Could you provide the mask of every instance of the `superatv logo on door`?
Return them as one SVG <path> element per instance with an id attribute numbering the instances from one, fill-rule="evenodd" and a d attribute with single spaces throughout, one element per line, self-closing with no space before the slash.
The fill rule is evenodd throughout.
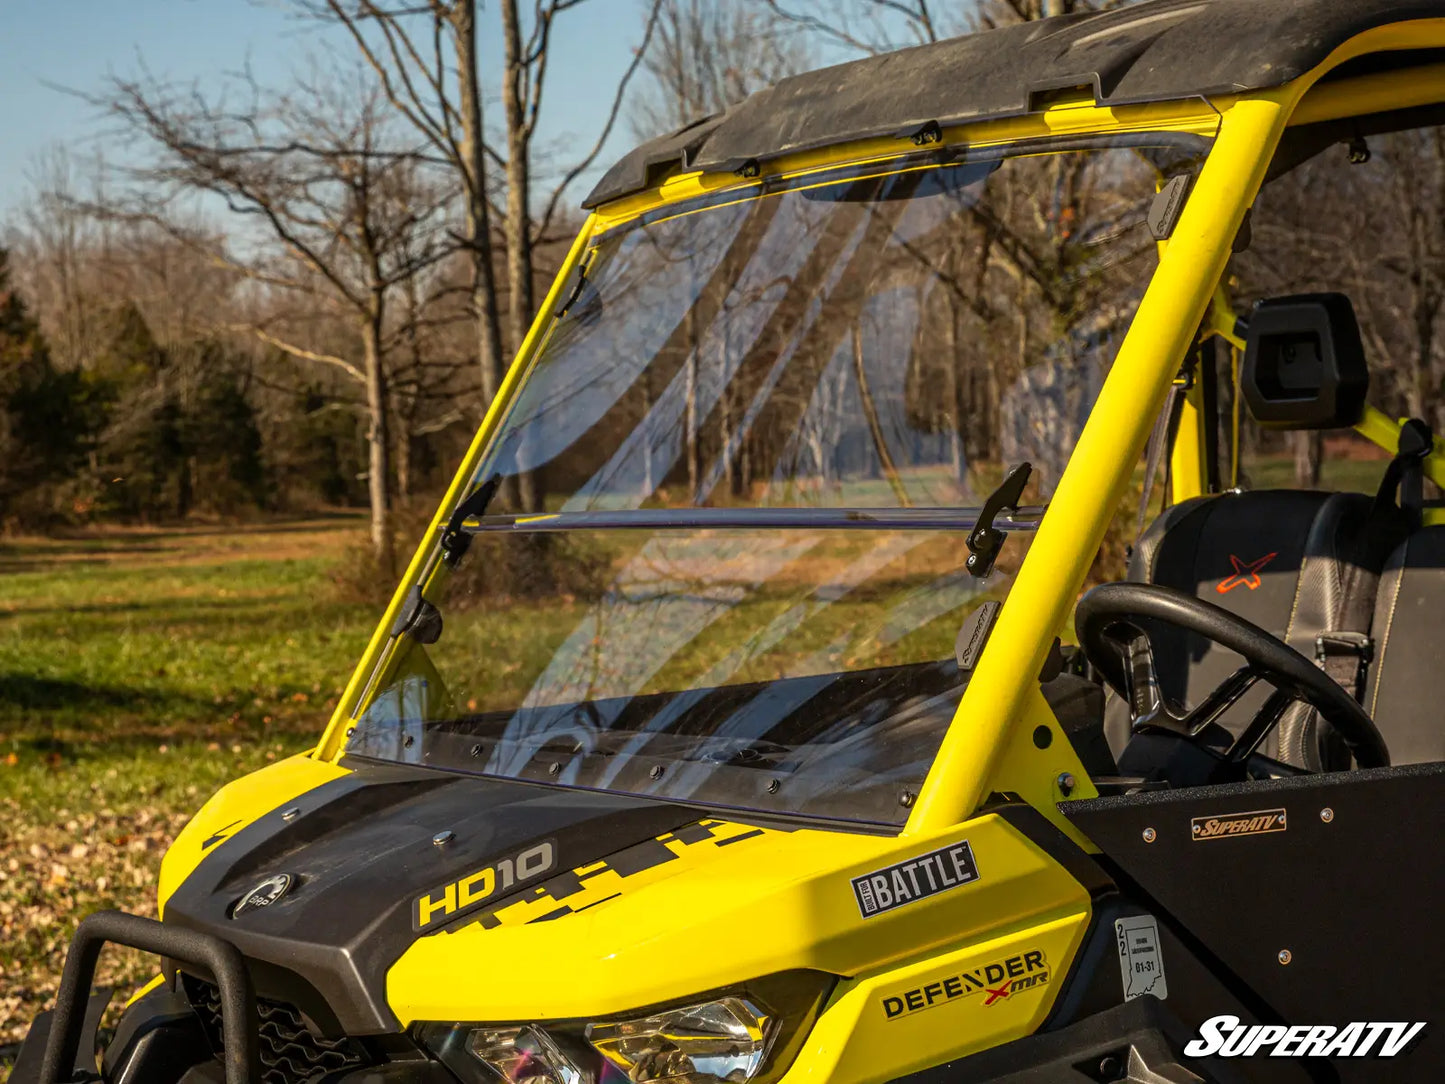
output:
<path id="1" fill-rule="evenodd" d="M 977 880 L 979 875 L 971 848 L 966 840 L 853 879 L 852 884 L 861 916 L 866 919 L 916 901 Z"/>
<path id="2" fill-rule="evenodd" d="M 1213 816 L 1197 817 L 1191 820 L 1191 834 L 1195 842 L 1229 837 L 1287 831 L 1287 814 L 1285 809 L 1279 808 Z"/>
<path id="3" fill-rule="evenodd" d="M 420 931 L 468 912 L 516 886 L 550 872 L 556 867 L 556 847 L 552 841 L 546 841 L 429 891 L 415 900 L 412 908 L 413 930 Z"/>
<path id="4" fill-rule="evenodd" d="M 1207 1020 L 1200 1026 L 1199 1035 L 1184 1046 L 1184 1054 L 1192 1059 L 1209 1056 L 1230 1057 L 1394 1057 L 1406 1051 L 1423 1032 L 1426 1022 L 1353 1022 L 1340 1027 L 1328 1025 L 1244 1025 L 1236 1016 L 1220 1015 Z"/>
<path id="5" fill-rule="evenodd" d="M 1047 986 L 1051 974 L 1042 950 L 1032 950 L 990 963 L 978 968 L 960 971 L 940 978 L 932 982 L 882 998 L 881 1004 L 886 1017 L 891 1020 L 964 998 L 979 997 L 983 1006 L 991 1006 L 1007 1000 L 1021 991 Z"/>

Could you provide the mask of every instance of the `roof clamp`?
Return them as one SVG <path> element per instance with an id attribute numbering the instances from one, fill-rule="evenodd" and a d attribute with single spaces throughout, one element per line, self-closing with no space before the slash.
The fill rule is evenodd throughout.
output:
<path id="1" fill-rule="evenodd" d="M 1372 153 L 1364 137 L 1357 134 L 1347 145 L 1348 162 L 1353 165 L 1362 165 L 1368 163 L 1372 157 Z"/>
<path id="2" fill-rule="evenodd" d="M 745 179 L 750 179 L 757 178 L 760 174 L 761 170 L 759 161 L 755 158 L 744 161 L 735 171 L 737 175 Z"/>
<path id="3" fill-rule="evenodd" d="M 965 563 L 968 572 L 981 580 L 988 576 L 1007 536 L 1006 532 L 993 527 L 994 518 L 1001 512 L 1012 513 L 1018 511 L 1018 505 L 1031 474 L 1031 464 L 1025 461 L 1011 469 L 997 488 L 989 495 L 980 511 L 976 524 L 966 540 L 970 553 Z"/>
<path id="4" fill-rule="evenodd" d="M 936 120 L 930 120 L 910 135 L 911 141 L 917 146 L 925 146 L 940 143 L 943 137 L 942 128 Z"/>

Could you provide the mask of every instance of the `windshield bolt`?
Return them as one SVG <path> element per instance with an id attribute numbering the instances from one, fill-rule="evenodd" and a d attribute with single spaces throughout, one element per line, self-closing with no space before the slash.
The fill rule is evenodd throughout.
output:
<path id="1" fill-rule="evenodd" d="M 1329 807 L 1321 808 L 1320 815 L 1319 813 L 1321 821 L 1327 824 L 1332 822 L 1334 818 L 1334 813 L 1333 809 Z"/>
<path id="2" fill-rule="evenodd" d="M 442 830 L 434 835 L 432 838 L 433 845 L 440 847 L 444 846 L 454 839 L 454 832 L 450 830 Z"/>
<path id="3" fill-rule="evenodd" d="M 292 807 L 282 812 L 281 817 L 284 822 L 289 822 L 293 820 L 299 815 L 300 811 L 299 807 Z"/>
<path id="4" fill-rule="evenodd" d="M 559 774 L 562 766 L 560 762 L 553 762 L 549 764 L 547 771 L 549 775 L 555 776 Z"/>
<path id="5" fill-rule="evenodd" d="M 1076 782 L 1074 777 L 1071 773 L 1065 772 L 1059 775 L 1056 781 L 1059 789 L 1063 796 L 1068 797 L 1075 788 Z"/>
<path id="6" fill-rule="evenodd" d="M 1290 950 L 1286 949 L 1281 949 L 1278 954 L 1278 960 L 1281 965 L 1289 965 L 1292 960 L 1292 954 Z"/>
<path id="7" fill-rule="evenodd" d="M 664 769 L 661 765 L 654 765 L 650 770 L 649 774 L 651 779 L 656 780 L 660 779 L 662 777 Z"/>
<path id="8" fill-rule="evenodd" d="M 1153 843 L 1157 838 L 1157 833 L 1153 827 L 1147 827 L 1143 830 L 1142 837 L 1146 843 Z"/>
<path id="9" fill-rule="evenodd" d="M 480 742 L 471 746 L 470 751 L 470 755 L 474 758 L 480 757 L 483 751 L 483 746 Z"/>
<path id="10" fill-rule="evenodd" d="M 899 800 L 901 806 L 907 808 L 912 806 L 916 797 L 914 793 L 907 791 L 901 793 Z"/>
<path id="11" fill-rule="evenodd" d="M 348 727 L 345 731 L 345 737 L 349 739 L 349 738 L 353 736 L 355 732 L 355 727 Z"/>
<path id="12" fill-rule="evenodd" d="M 770 779 L 767 785 L 767 792 L 770 794 L 776 794 L 780 787 L 780 783 L 778 779 Z"/>

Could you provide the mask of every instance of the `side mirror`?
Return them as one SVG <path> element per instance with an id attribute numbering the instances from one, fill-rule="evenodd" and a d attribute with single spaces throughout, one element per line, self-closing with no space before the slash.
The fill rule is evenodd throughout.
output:
<path id="1" fill-rule="evenodd" d="M 1242 391 L 1251 413 L 1264 428 L 1317 430 L 1355 426 L 1362 416 L 1369 384 L 1369 375 L 1358 324 L 1349 298 L 1340 293 L 1324 293 L 1269 299 L 1259 302 L 1249 320 L 1241 378 Z"/>

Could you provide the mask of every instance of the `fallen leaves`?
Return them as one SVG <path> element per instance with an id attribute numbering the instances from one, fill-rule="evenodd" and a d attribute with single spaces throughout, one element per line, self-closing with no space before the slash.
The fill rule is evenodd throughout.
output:
<path id="1" fill-rule="evenodd" d="M 226 757 L 198 742 L 173 745 L 166 756 L 154 745 L 146 752 L 88 755 L 56 771 L 33 755 L 0 777 L 0 1045 L 21 1041 L 36 1014 L 51 1005 L 69 942 L 81 917 L 110 907 L 154 918 L 156 884 L 161 858 L 187 820 L 220 785 L 275 758 L 286 747 L 248 748 L 242 758 Z M 102 955 L 97 982 L 117 989 L 117 1004 L 156 973 L 157 960 L 138 952 L 110 947 Z"/>

